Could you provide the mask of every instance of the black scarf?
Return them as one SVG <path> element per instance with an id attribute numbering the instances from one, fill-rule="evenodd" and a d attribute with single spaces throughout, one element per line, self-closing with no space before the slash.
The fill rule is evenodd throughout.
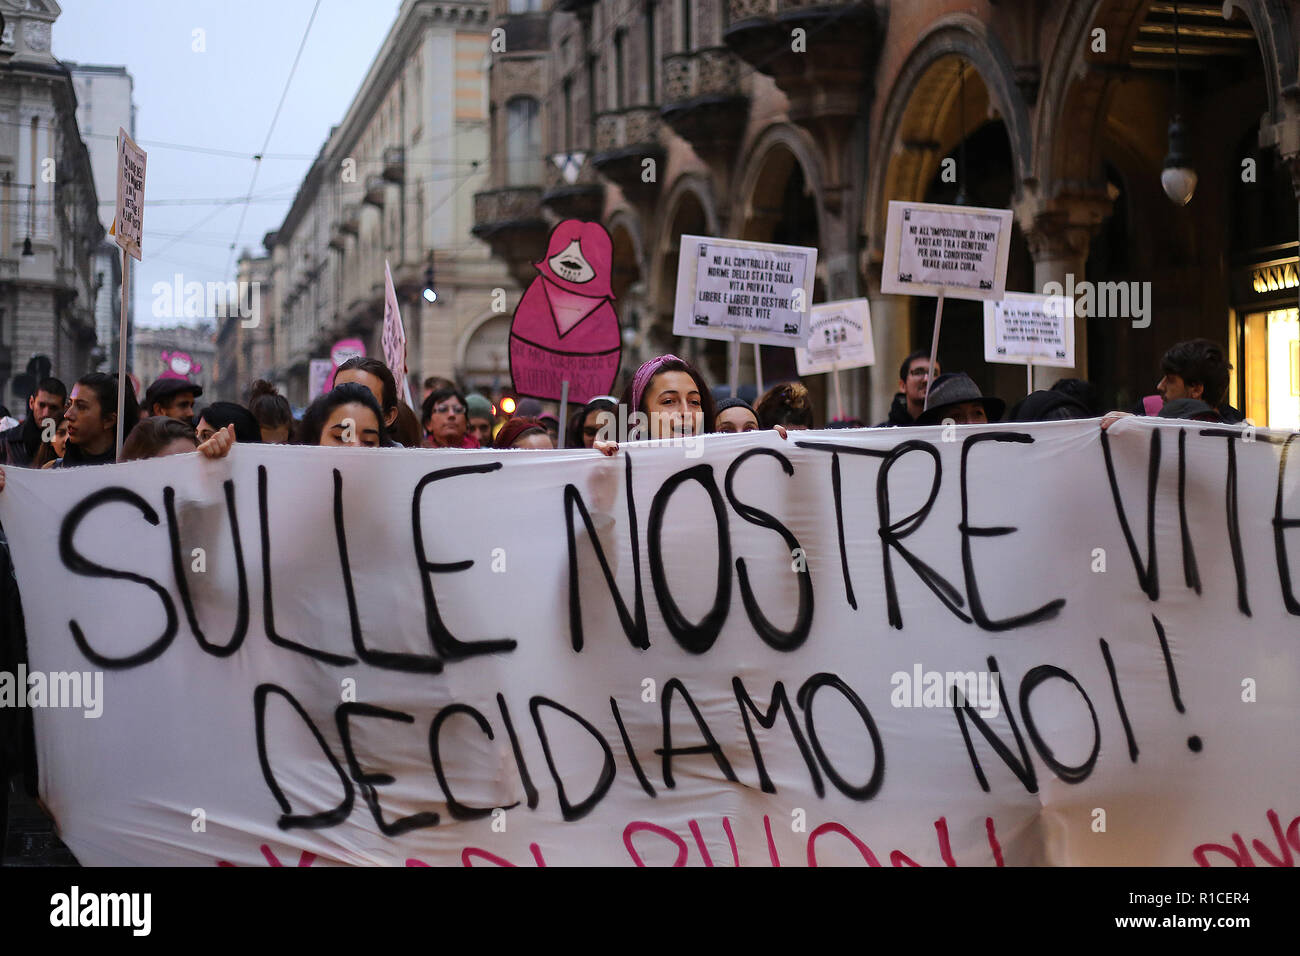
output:
<path id="1" fill-rule="evenodd" d="M 84 452 L 79 445 L 69 441 L 65 447 L 65 453 L 61 461 L 61 467 L 73 467 L 85 465 L 92 465 L 114 463 L 116 459 L 115 449 L 112 445 L 102 454 L 94 455 Z"/>

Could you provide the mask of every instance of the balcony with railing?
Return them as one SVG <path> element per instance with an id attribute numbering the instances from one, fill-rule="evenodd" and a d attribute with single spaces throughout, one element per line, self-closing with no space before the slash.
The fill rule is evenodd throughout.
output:
<path id="1" fill-rule="evenodd" d="M 626 197 L 636 200 L 647 198 L 657 190 L 659 175 L 657 167 L 663 163 L 665 150 L 659 139 L 661 120 L 658 109 L 652 106 L 639 106 L 621 110 L 601 113 L 596 115 L 595 149 L 591 162 L 600 173 L 621 188 Z M 646 159 L 653 160 L 653 166 L 647 166 Z"/>
<path id="2" fill-rule="evenodd" d="M 549 10 L 539 12 L 507 13 L 497 17 L 496 26 L 504 30 L 504 50 L 509 54 L 532 53 L 549 53 Z"/>
<path id="3" fill-rule="evenodd" d="M 789 119 L 805 128 L 822 143 L 827 160 L 824 201 L 829 209 L 837 209 L 848 188 L 850 173 L 845 167 L 848 138 L 866 107 L 864 100 L 866 80 L 875 67 L 885 28 L 871 2 L 813 2 L 809 0 L 728 0 L 728 24 L 723 34 L 726 45 L 756 70 L 770 76 L 787 98 Z M 796 43 L 794 30 L 801 30 L 801 43 Z"/>
<path id="4" fill-rule="evenodd" d="M 553 161 L 547 167 L 545 188 L 541 196 L 541 203 L 548 211 L 562 219 L 598 220 L 603 209 L 605 185 L 598 179 L 589 151 L 575 151 L 569 154 L 569 161 L 576 169 L 576 176 L 571 183 L 565 175 L 564 169 Z"/>
<path id="5" fill-rule="evenodd" d="M 702 156 L 736 146 L 747 120 L 749 102 L 741 81 L 741 64 L 736 55 L 724 46 L 666 55 L 663 59 L 663 103 L 661 111 L 664 121 Z"/>
<path id="6" fill-rule="evenodd" d="M 474 224 L 471 230 L 472 234 L 488 243 L 494 256 L 502 260 L 517 280 L 523 285 L 536 274 L 530 263 L 538 260 L 545 252 L 549 229 L 540 204 L 543 190 L 540 184 L 500 188 L 479 192 L 474 194 Z"/>
<path id="7" fill-rule="evenodd" d="M 860 109 L 859 97 L 864 74 L 876 56 L 883 30 L 872 2 L 813 2 L 809 0 L 728 0 L 728 24 L 723 34 L 726 45 L 755 69 L 772 77 L 791 102 L 790 113 L 797 122 L 810 115 L 845 112 L 855 115 Z M 802 47 L 791 40 L 793 30 L 802 29 Z"/>

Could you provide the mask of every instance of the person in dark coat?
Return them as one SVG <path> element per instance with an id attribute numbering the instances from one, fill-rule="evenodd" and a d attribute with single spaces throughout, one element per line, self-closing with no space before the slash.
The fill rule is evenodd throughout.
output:
<path id="1" fill-rule="evenodd" d="M 52 420 L 56 426 L 62 417 L 67 401 L 67 389 L 63 382 L 56 378 L 50 377 L 41 381 L 28 399 L 28 415 L 22 423 L 0 433 L 0 464 L 18 467 L 31 467 L 41 447 L 45 420 Z"/>
<path id="2" fill-rule="evenodd" d="M 1066 391 L 1050 389 L 1041 389 L 1033 392 L 1013 406 L 1008 416 L 1009 422 L 1036 422 L 1084 419 L 1094 417 L 1089 409 L 1078 398 Z"/>
<path id="3" fill-rule="evenodd" d="M 985 397 L 971 378 L 966 373 L 945 373 L 936 378 L 930 389 L 929 406 L 916 420 L 916 425 L 938 425 L 950 420 L 956 424 L 984 424 L 1000 421 L 1006 404 L 996 397 Z"/>

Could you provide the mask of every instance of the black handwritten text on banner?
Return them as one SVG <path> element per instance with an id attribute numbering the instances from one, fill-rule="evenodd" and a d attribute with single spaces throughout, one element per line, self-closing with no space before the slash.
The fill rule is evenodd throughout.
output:
<path id="1" fill-rule="evenodd" d="M 1024 426 L 916 429 L 709 437 L 698 454 L 634 443 L 609 460 L 583 452 L 435 452 L 238 446 L 224 462 L 187 457 L 49 473 L 10 470 L 0 513 L 16 559 L 34 671 L 104 671 L 103 716 L 47 707 L 34 711 L 43 793 L 70 848 L 87 864 L 263 865 L 268 858 L 354 864 L 576 864 L 1224 864 L 1292 861 L 1300 762 L 1296 733 L 1300 471 L 1287 435 L 1168 423 L 1122 423 L 1103 436 L 1093 421 Z"/>

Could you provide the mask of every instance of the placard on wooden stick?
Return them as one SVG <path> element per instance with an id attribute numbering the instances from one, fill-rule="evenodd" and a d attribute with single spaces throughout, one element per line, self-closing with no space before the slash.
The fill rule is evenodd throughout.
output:
<path id="1" fill-rule="evenodd" d="M 812 309 L 808 342 L 805 347 L 796 349 L 797 370 L 800 376 L 822 373 L 829 374 L 835 397 L 836 418 L 845 418 L 845 406 L 840 375 L 840 369 L 874 365 L 874 351 L 870 321 L 869 303 L 867 299 L 860 298 L 819 304 Z"/>
<path id="2" fill-rule="evenodd" d="M 990 300 L 1003 298 L 1012 226 L 1012 211 L 1001 209 L 890 201 L 881 282 L 882 293 Z"/>
<path id="3" fill-rule="evenodd" d="M 816 248 L 685 235 L 681 237 L 673 331 L 675 335 L 801 348 L 806 342 L 817 256 Z"/>
<path id="4" fill-rule="evenodd" d="M 809 334 L 806 347 L 796 348 L 797 371 L 800 376 L 831 372 L 838 370 L 874 365 L 874 351 L 871 327 L 869 300 L 861 298 L 817 304 L 811 310 Z"/>
<path id="5" fill-rule="evenodd" d="M 989 362 L 1066 367 L 1074 367 L 1074 300 L 1064 295 L 1053 296 L 1008 292 L 1000 301 L 984 301 L 984 359 Z"/>

